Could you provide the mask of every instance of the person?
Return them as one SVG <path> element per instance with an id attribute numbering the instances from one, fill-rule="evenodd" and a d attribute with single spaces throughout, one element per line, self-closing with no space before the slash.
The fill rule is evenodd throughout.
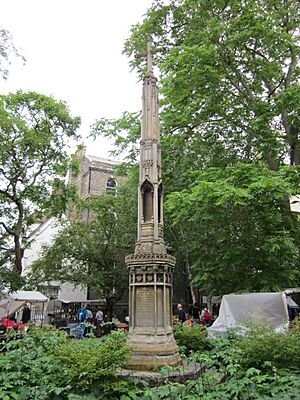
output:
<path id="1" fill-rule="evenodd" d="M 96 314 L 95 318 L 96 317 L 97 324 L 101 324 L 103 321 L 103 314 L 102 310 L 99 309 L 96 313 Z"/>
<path id="2" fill-rule="evenodd" d="M 88 334 L 94 333 L 93 332 L 93 327 L 92 322 L 93 318 L 93 314 L 91 310 L 87 308 L 87 304 L 86 307 L 86 321 L 87 323 L 85 327 L 84 336 Z"/>
<path id="3" fill-rule="evenodd" d="M 31 311 L 28 305 L 29 304 L 25 304 L 23 309 L 22 316 L 21 320 L 24 324 L 30 321 L 31 317 Z"/>
<path id="4" fill-rule="evenodd" d="M 93 316 L 93 314 L 91 310 L 87 308 L 86 309 L 86 318 L 88 322 L 92 322 Z"/>
<path id="5" fill-rule="evenodd" d="M 178 313 L 179 322 L 184 323 L 186 320 L 186 314 L 181 304 L 179 304 L 177 305 Z"/>
<path id="6" fill-rule="evenodd" d="M 191 326 L 193 325 L 193 321 L 191 319 L 190 314 L 187 313 L 186 315 L 186 319 L 183 323 L 184 326 Z"/>
<path id="7" fill-rule="evenodd" d="M 87 311 L 87 304 L 85 304 L 79 308 L 76 313 L 77 319 L 78 317 L 79 322 L 84 322 L 86 320 L 88 312 Z"/>
<path id="8" fill-rule="evenodd" d="M 112 318 L 112 329 L 115 330 L 117 329 L 120 323 L 120 322 L 117 316 L 115 314 Z"/>
<path id="9" fill-rule="evenodd" d="M 210 325 L 211 319 L 211 315 L 208 309 L 205 307 L 202 311 L 201 315 L 202 319 L 203 320 L 205 325 L 208 326 Z"/>

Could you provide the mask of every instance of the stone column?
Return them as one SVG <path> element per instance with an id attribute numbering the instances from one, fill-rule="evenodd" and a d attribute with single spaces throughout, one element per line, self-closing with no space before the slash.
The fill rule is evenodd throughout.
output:
<path id="1" fill-rule="evenodd" d="M 129 337 L 128 341 L 134 352 L 129 366 L 138 370 L 155 370 L 165 365 L 176 365 L 181 363 L 177 346 L 172 333 L 172 274 L 175 264 L 175 258 L 167 253 L 163 235 L 162 187 L 160 145 L 158 109 L 157 80 L 153 74 L 151 44 L 148 42 L 148 70 L 143 83 L 143 97 L 142 133 L 140 144 L 140 171 L 138 193 L 138 235 L 134 254 L 127 256 L 125 260 L 129 273 Z"/>
<path id="2" fill-rule="evenodd" d="M 175 263 L 175 259 L 171 255 L 165 254 L 135 254 L 126 257 L 126 262 L 129 272 L 129 343 L 133 349 L 133 355 L 129 363 L 130 367 L 140 370 L 155 370 L 165 365 L 178 365 L 181 361 L 178 352 L 178 348 L 174 339 L 172 331 L 172 274 Z"/>

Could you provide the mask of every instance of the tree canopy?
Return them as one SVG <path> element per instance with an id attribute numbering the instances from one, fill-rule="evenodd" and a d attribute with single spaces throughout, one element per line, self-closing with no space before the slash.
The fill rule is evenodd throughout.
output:
<path id="1" fill-rule="evenodd" d="M 67 172 L 68 158 L 65 147 L 69 138 L 77 138 L 76 131 L 80 123 L 80 118 L 71 116 L 65 103 L 57 101 L 52 98 L 33 92 L 12 94 L 0 96 L 0 228 L 1 265 L 6 267 L 12 264 L 14 272 L 21 274 L 23 253 L 28 240 L 30 226 L 42 215 L 49 213 L 59 213 L 64 209 L 69 192 L 64 179 Z"/>
<path id="2" fill-rule="evenodd" d="M 178 256 L 176 261 L 184 265 L 187 257 L 196 284 L 208 293 L 224 294 L 236 291 L 275 291 L 298 284 L 300 279 L 299 254 L 300 234 L 298 216 L 283 207 L 282 198 L 287 194 L 292 195 L 299 190 L 299 177 L 296 171 L 283 169 L 278 172 L 271 171 L 265 167 L 248 164 L 239 164 L 225 169 L 209 168 L 204 171 L 196 171 L 192 173 L 193 183 L 183 191 L 171 194 L 167 199 L 166 207 L 172 221 L 173 229 L 173 246 Z"/>
<path id="3" fill-rule="evenodd" d="M 142 51 L 149 36 L 152 37 L 156 51 L 154 56 L 161 75 L 162 112 L 161 119 L 164 134 L 170 136 L 171 142 L 180 136 L 185 138 L 185 144 L 189 154 L 198 153 L 204 141 L 215 149 L 223 147 L 223 159 L 241 158 L 246 161 L 261 160 L 266 162 L 270 168 L 276 169 L 288 152 L 291 164 L 300 164 L 299 128 L 300 124 L 299 48 L 300 3 L 296 0 L 264 0 L 260 1 L 244 0 L 171 0 L 165 2 L 155 1 L 147 13 L 143 22 L 132 27 L 131 35 L 125 46 L 125 53 L 131 56 L 131 65 L 137 67 L 142 74 L 144 65 L 136 55 Z"/>

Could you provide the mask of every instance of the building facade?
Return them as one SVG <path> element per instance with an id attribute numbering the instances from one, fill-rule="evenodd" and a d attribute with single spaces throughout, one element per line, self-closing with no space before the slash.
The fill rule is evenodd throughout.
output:
<path id="1" fill-rule="evenodd" d="M 126 178 L 115 175 L 114 167 L 119 163 L 114 161 L 94 156 L 87 155 L 85 147 L 81 145 L 74 156 L 78 164 L 78 168 L 75 173 L 70 170 L 69 179 L 69 183 L 74 184 L 78 196 L 82 198 L 87 198 L 94 195 L 100 195 L 105 193 L 114 194 L 118 185 Z M 28 274 L 31 270 L 31 265 L 40 256 L 43 245 L 50 245 L 61 228 L 59 221 L 55 217 L 50 217 L 36 224 L 29 238 L 31 243 L 29 248 L 25 250 L 23 261 L 23 275 Z M 38 289 L 50 299 L 60 299 L 69 301 L 80 302 L 97 298 L 97 294 L 90 291 L 84 285 L 77 287 L 69 283 L 62 283 L 54 281 L 49 284 L 47 282 Z M 81 218 L 85 221 L 89 221 L 92 217 L 88 211 L 84 211 Z M 76 213 L 71 207 L 68 213 L 68 218 L 72 219 Z"/>

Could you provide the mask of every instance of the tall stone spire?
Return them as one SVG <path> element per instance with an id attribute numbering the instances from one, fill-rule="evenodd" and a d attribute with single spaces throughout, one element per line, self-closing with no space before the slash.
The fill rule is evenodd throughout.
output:
<path id="1" fill-rule="evenodd" d="M 158 105 L 157 80 L 153 75 L 151 42 L 147 44 L 147 73 L 143 81 L 143 94 L 142 129 L 140 145 L 140 168 L 138 194 L 138 235 L 134 254 L 126 256 L 125 260 L 129 273 L 129 343 L 132 347 L 133 353 L 130 364 L 133 369 L 154 370 L 164 365 L 176 365 L 181 363 L 177 346 L 172 333 L 172 274 L 175 264 L 175 258 L 167 254 L 165 243 L 163 239 L 163 213 L 160 141 Z"/>
<path id="2" fill-rule="evenodd" d="M 147 43 L 147 72 L 143 82 L 142 109 L 142 123 L 140 147 L 140 173 L 139 186 L 138 209 L 138 236 L 135 251 L 135 253 L 166 253 L 166 250 L 163 238 L 163 218 L 162 195 L 161 160 L 158 102 L 157 79 L 153 76 L 152 55 L 151 42 Z"/>

